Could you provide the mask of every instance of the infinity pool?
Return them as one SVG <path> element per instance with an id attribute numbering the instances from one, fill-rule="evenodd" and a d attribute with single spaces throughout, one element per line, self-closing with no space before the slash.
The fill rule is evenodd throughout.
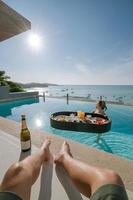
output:
<path id="1" fill-rule="evenodd" d="M 0 115 L 19 122 L 21 121 L 21 114 L 24 113 L 27 115 L 27 123 L 29 127 L 46 131 L 50 133 L 68 138 L 101 150 L 120 156 L 133 160 L 133 107 L 114 105 L 107 105 L 108 107 L 107 113 L 112 120 L 112 129 L 108 133 L 104 133 L 101 137 L 99 143 L 96 142 L 97 134 L 92 133 L 78 132 L 65 131 L 56 129 L 50 127 L 50 123 L 49 118 L 52 113 L 59 111 L 77 111 L 81 110 L 85 112 L 90 112 L 95 109 L 95 104 L 90 102 L 70 101 L 69 105 L 67 105 L 65 100 L 55 99 L 49 99 L 51 98 L 46 99 L 46 102 L 43 102 L 43 99 L 28 99 L 5 103 L 0 103 Z"/>

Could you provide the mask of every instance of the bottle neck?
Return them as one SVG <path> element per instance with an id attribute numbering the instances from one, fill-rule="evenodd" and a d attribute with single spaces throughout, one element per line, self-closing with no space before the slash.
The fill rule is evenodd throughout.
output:
<path id="1" fill-rule="evenodd" d="M 26 119 L 22 119 L 22 129 L 27 129 Z"/>

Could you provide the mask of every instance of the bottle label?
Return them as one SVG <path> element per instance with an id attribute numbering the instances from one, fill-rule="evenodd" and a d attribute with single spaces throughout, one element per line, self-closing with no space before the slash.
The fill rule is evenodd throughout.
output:
<path id="1" fill-rule="evenodd" d="M 27 141 L 21 141 L 21 148 L 22 150 L 26 150 L 31 148 L 31 141 L 29 140 Z"/>

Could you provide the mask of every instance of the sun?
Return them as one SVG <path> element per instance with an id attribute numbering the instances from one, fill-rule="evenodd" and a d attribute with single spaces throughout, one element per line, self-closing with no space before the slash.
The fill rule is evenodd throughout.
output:
<path id="1" fill-rule="evenodd" d="M 42 45 L 42 41 L 41 36 L 37 35 L 39 34 L 34 33 L 30 33 L 28 37 L 28 43 L 33 50 L 37 50 L 41 49 Z"/>

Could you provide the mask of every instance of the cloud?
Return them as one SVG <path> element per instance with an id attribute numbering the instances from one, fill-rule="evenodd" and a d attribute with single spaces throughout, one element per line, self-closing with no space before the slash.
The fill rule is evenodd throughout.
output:
<path id="1" fill-rule="evenodd" d="M 75 66 L 78 71 L 82 73 L 89 73 L 88 65 L 80 63 L 81 64 L 76 64 Z"/>
<path id="2" fill-rule="evenodd" d="M 45 67 L 45 73 L 43 73 L 44 68 L 40 67 L 39 66 L 32 71 L 32 74 L 29 79 L 29 74 L 31 74 L 31 67 L 26 67 L 21 70 L 19 69 L 13 72 L 12 69 L 8 70 L 8 74 L 11 76 L 14 81 L 25 82 L 29 82 L 33 81 L 40 82 L 48 82 L 60 84 L 87 84 L 94 85 L 123 84 L 133 84 L 133 77 L 132 79 L 133 71 L 133 56 L 131 55 L 126 57 L 122 57 L 111 63 L 107 63 L 94 65 L 94 63 L 92 64 L 93 63 L 88 64 L 88 62 L 78 62 L 72 65 L 73 61 L 71 64 L 68 71 L 65 67 L 60 67 L 55 70 L 53 70 L 53 68 L 49 66 Z M 25 75 L 24 70 L 28 70 L 26 74 Z"/>
<path id="3" fill-rule="evenodd" d="M 100 65 L 92 66 L 94 65 L 89 65 L 82 63 L 75 64 L 75 66 L 76 72 L 79 77 L 79 75 L 81 76 L 80 81 L 83 84 L 124 84 L 133 84 L 133 80 L 132 76 L 133 72 L 133 56 L 129 56 L 125 57 L 120 58 L 116 62 L 107 64 L 107 63 L 102 64 L 104 65 Z"/>

